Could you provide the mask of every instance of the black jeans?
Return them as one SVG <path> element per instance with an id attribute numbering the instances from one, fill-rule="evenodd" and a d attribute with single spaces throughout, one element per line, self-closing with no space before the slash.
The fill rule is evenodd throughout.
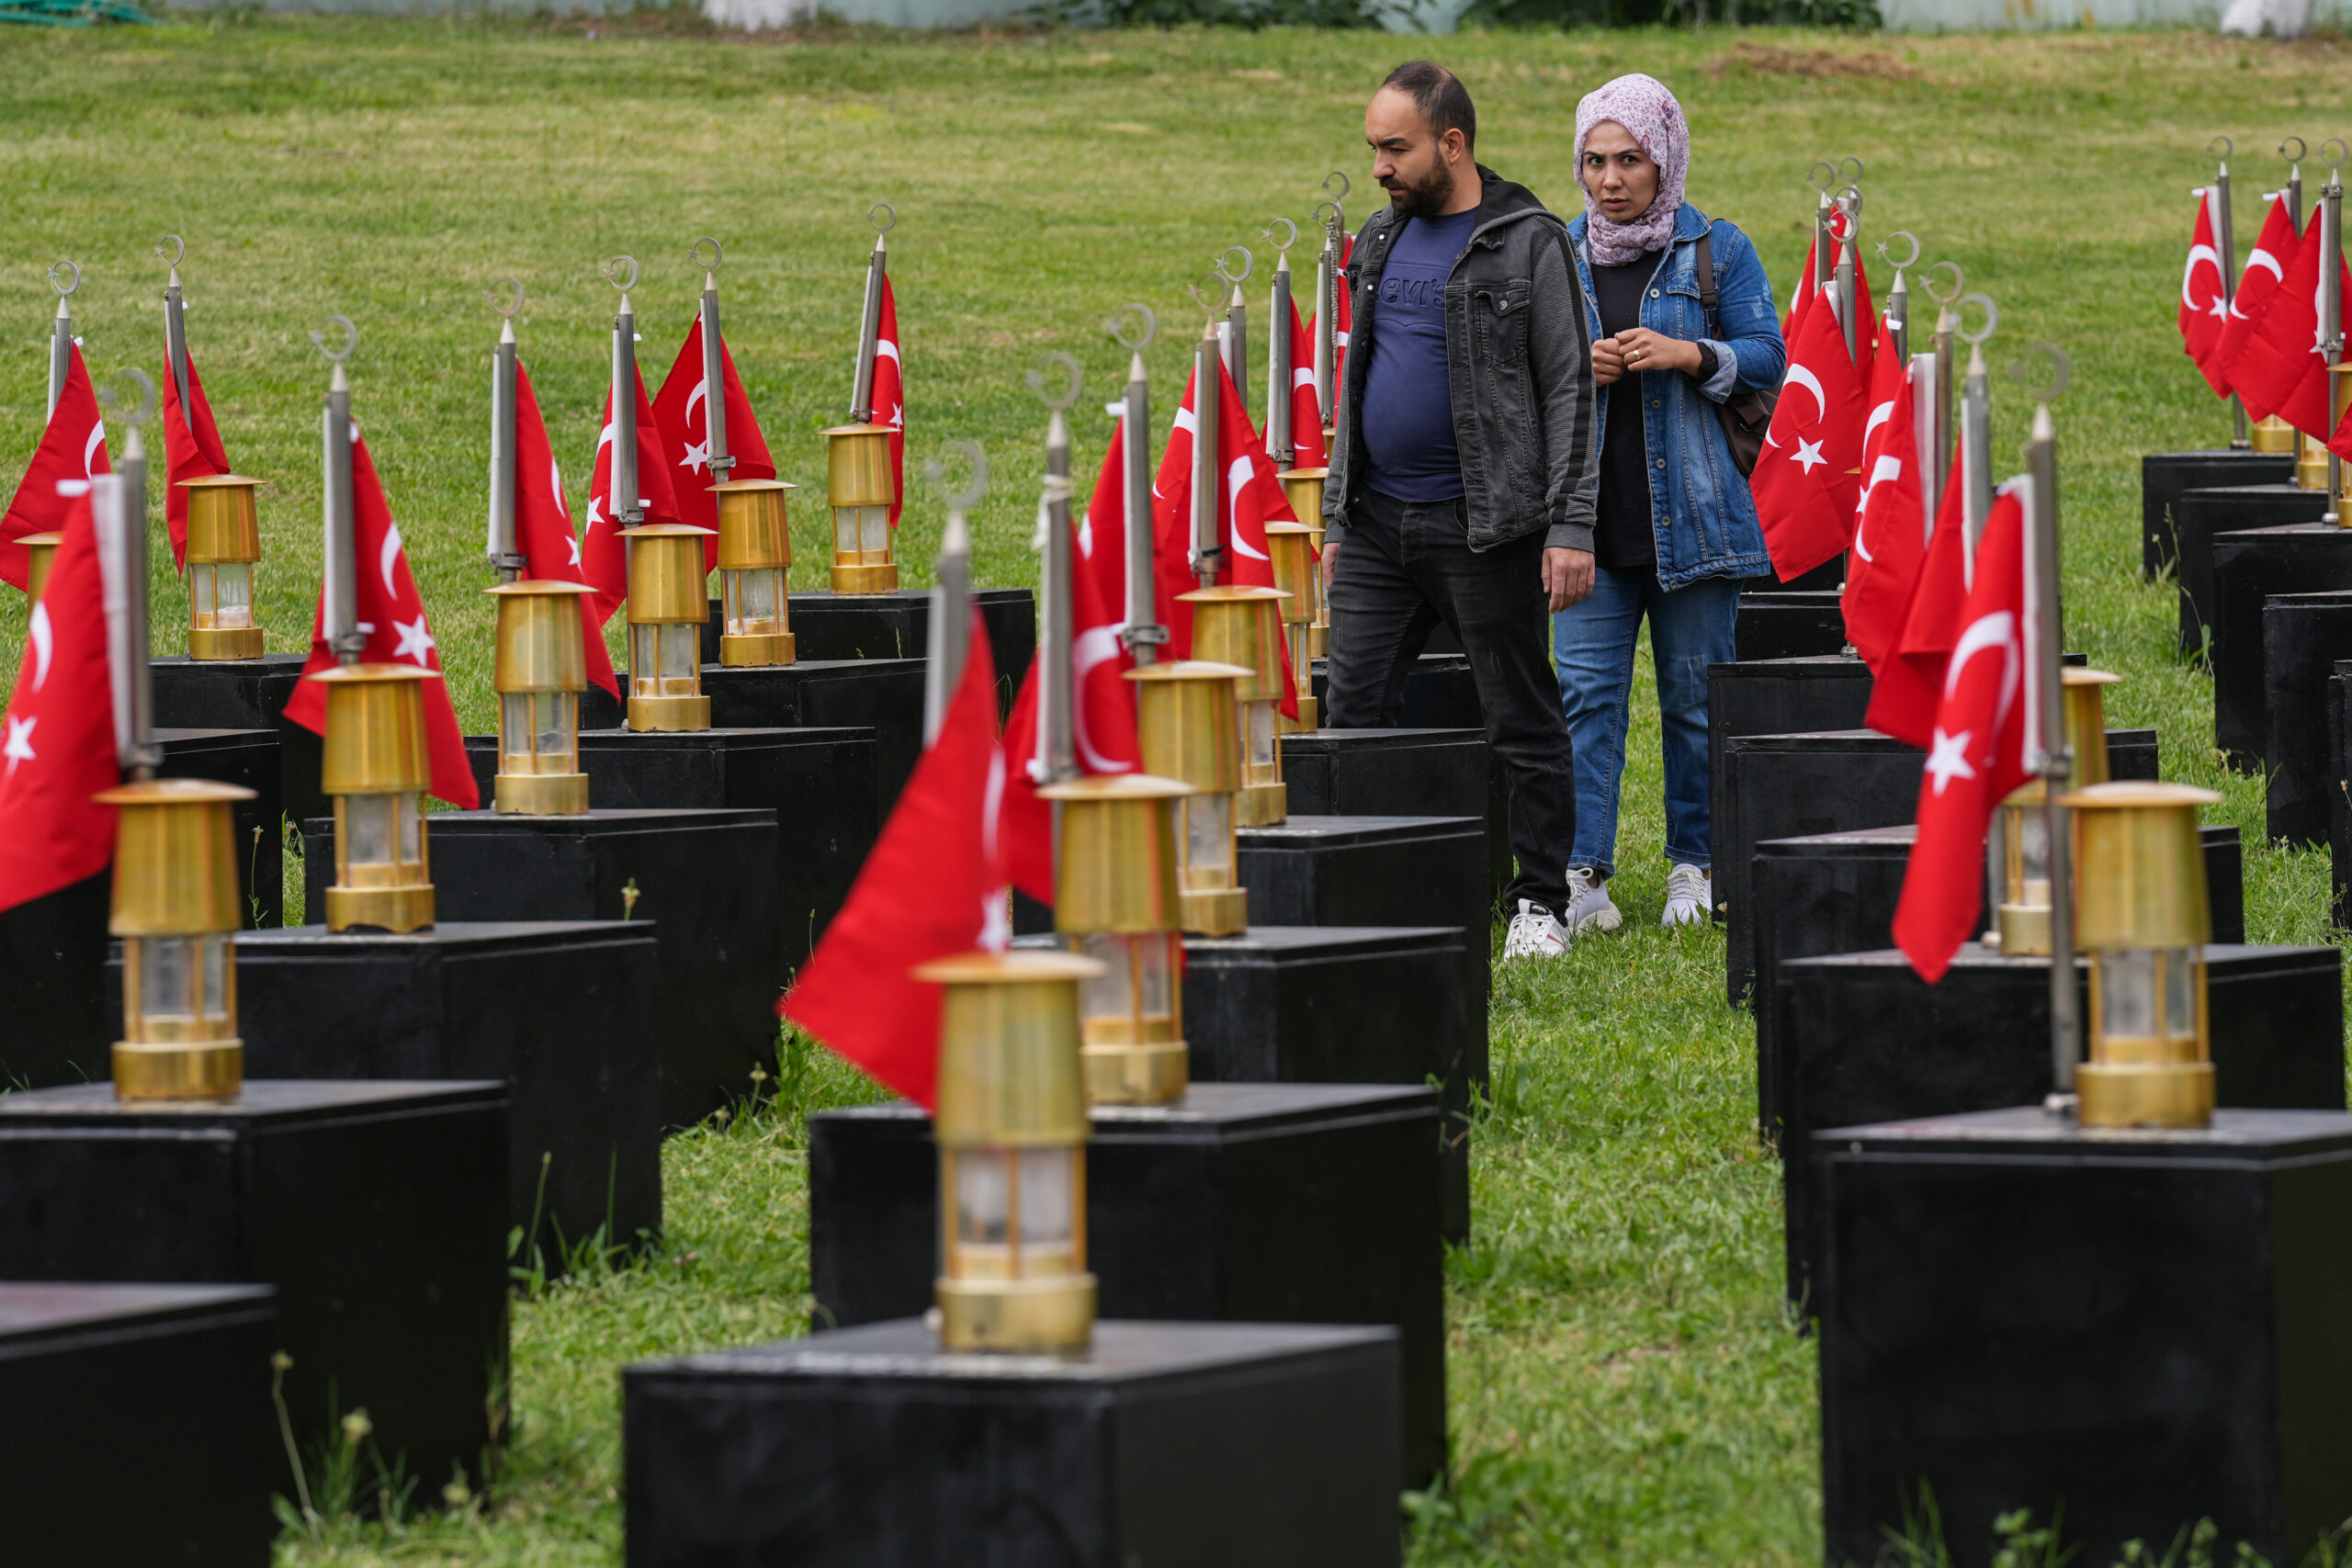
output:
<path id="1" fill-rule="evenodd" d="M 1471 661 L 1489 742 L 1505 765 L 1510 786 L 1510 837 L 1517 865 L 1506 908 L 1527 897 L 1562 913 L 1566 904 L 1566 867 L 1576 832 L 1576 802 L 1571 748 L 1549 653 L 1550 612 L 1540 572 L 1544 536 L 1541 530 L 1480 553 L 1469 549 L 1463 502 L 1408 502 L 1368 491 L 1353 511 L 1333 570 L 1325 722 L 1333 728 L 1394 728 L 1401 713 L 1405 682 L 1432 630 L 1442 622 L 1453 630 Z"/>

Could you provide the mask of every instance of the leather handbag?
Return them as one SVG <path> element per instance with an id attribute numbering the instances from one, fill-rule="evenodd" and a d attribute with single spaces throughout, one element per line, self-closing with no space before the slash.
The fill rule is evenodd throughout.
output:
<path id="1" fill-rule="evenodd" d="M 1753 475 L 1779 398 L 1778 389 L 1736 389 L 1716 408 L 1736 467 L 1743 477 Z M 1709 234 L 1702 233 L 1696 242 L 1696 262 L 1701 300 L 1710 333 L 1717 332 L 1716 310 L 1718 299 Z"/>

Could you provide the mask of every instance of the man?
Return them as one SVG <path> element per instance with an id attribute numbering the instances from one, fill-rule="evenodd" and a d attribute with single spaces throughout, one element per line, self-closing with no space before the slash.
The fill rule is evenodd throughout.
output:
<path id="1" fill-rule="evenodd" d="M 1595 396 L 1587 315 L 1564 224 L 1529 192 L 1475 162 L 1476 111 L 1462 83 L 1443 67 L 1419 61 L 1392 71 L 1365 112 L 1375 179 L 1391 194 L 1391 209 L 1366 220 L 1351 253 L 1352 328 L 1324 508 L 1332 624 L 1325 713 L 1334 728 L 1395 725 L 1406 679 L 1435 626 L 1447 625 L 1471 660 L 1489 741 L 1508 768 L 1515 874 L 1506 957 L 1558 955 L 1568 946 L 1566 862 L 1576 830 L 1572 755 L 1549 655 L 1550 615 L 1589 594 L 1594 580 Z"/>

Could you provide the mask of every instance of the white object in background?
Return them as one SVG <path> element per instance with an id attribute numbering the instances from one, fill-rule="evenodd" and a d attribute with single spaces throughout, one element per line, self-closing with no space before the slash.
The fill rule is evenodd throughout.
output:
<path id="1" fill-rule="evenodd" d="M 2232 0 L 2221 18 L 2220 30 L 2224 36 L 2260 37 L 2266 32 L 2283 40 L 2301 38 L 2311 27 L 2314 6 L 2313 0 Z"/>

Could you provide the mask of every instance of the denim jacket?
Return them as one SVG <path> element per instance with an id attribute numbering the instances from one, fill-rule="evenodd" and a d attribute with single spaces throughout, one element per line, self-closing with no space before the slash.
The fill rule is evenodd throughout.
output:
<path id="1" fill-rule="evenodd" d="M 1749 240 L 1728 220 L 1712 220 L 1688 202 L 1678 211 L 1671 250 L 1641 305 L 1640 324 L 1668 337 L 1709 344 L 1717 358 L 1717 374 L 1704 386 L 1680 371 L 1642 371 L 1645 441 L 1651 473 L 1657 579 L 1668 590 L 1708 576 L 1761 576 L 1772 571 L 1747 479 L 1738 472 L 1720 423 L 1718 405 L 1739 389 L 1777 388 L 1784 375 L 1786 354 L 1768 279 Z M 1580 215 L 1568 225 L 1591 336 L 1600 335 L 1586 241 L 1589 219 Z M 1695 242 L 1708 234 L 1718 295 L 1713 333 L 1700 300 Z M 1602 439 L 1611 400 L 1599 400 Z"/>

